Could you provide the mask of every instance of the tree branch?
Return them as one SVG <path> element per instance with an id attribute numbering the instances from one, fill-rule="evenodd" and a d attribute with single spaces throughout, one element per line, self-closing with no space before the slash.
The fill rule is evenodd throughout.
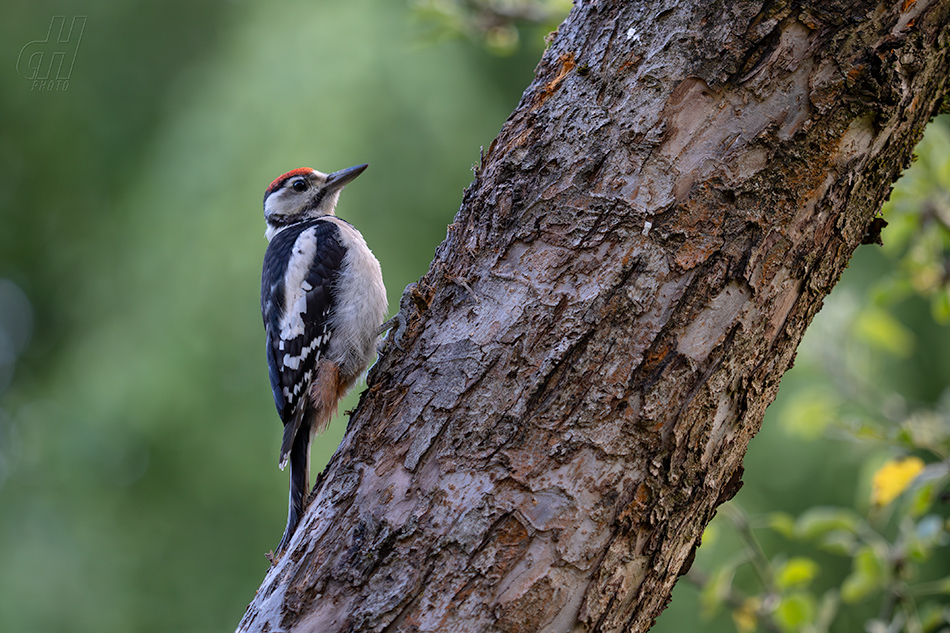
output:
<path id="1" fill-rule="evenodd" d="M 947 89 L 949 1 L 746 3 L 581 1 L 559 30 L 517 108 L 487 152 L 428 273 L 403 297 L 400 339 L 376 365 L 342 444 L 314 489 L 309 508 L 287 553 L 273 565 L 239 627 L 240 631 L 645 631 L 662 609 L 716 507 L 738 490 L 742 458 L 806 328 L 856 248 Z"/>

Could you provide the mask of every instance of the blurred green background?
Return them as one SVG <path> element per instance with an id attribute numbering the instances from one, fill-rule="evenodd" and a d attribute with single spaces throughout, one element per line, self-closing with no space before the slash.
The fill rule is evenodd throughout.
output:
<path id="1" fill-rule="evenodd" d="M 527 86 L 544 46 L 548 15 L 519 26 L 468 23 L 447 4 L 373 1 L 254 3 L 174 0 L 167 2 L 18 2 L 0 8 L 0 13 L 0 184 L 0 631 L 35 632 L 221 631 L 234 629 L 269 565 L 263 554 L 275 546 L 285 521 L 287 476 L 276 468 L 280 428 L 267 383 L 258 300 L 263 249 L 262 190 L 280 173 L 302 165 L 329 171 L 368 161 L 372 166 L 343 196 L 338 212 L 359 226 L 382 264 L 393 309 L 405 285 L 423 274 L 457 209 L 482 145 L 487 147 Z M 827 387 L 827 346 L 866 314 L 867 292 L 908 258 L 917 203 L 910 201 L 908 236 L 894 254 L 864 246 L 809 338 L 816 352 L 803 355 L 749 453 L 742 502 L 754 511 L 779 506 L 794 514 L 819 503 L 853 504 L 870 450 L 850 440 L 818 441 L 848 398 Z M 879 301 L 885 306 L 854 344 L 871 379 L 898 393 L 893 407 L 933 406 L 949 380 L 950 336 L 940 322 L 939 296 L 900 288 Z M 27 44 L 46 38 L 53 16 L 87 16 L 68 84 L 37 86 L 18 59 Z M 691 630 L 698 626 L 697 590 L 682 582 L 657 631 Z M 313 453 L 318 466 L 328 459 L 346 425 L 338 418 Z M 700 623 L 709 630 L 733 630 L 733 620 L 714 613 Z M 938 141 L 934 161 L 947 160 L 947 148 Z M 50 41 L 27 50 L 58 50 Z M 817 413 L 800 405 L 819 402 Z M 890 336 L 904 337 L 888 350 Z"/>

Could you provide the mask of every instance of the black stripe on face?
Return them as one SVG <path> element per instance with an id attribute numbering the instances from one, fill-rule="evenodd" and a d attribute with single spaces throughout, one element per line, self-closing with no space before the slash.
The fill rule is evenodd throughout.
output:
<path id="1" fill-rule="evenodd" d="M 267 223 L 275 227 L 285 227 L 303 222 L 306 218 L 306 212 L 301 212 L 291 215 L 273 215 L 267 219 Z"/>
<path id="2" fill-rule="evenodd" d="M 287 215 L 272 215 L 267 219 L 268 223 L 276 227 L 284 227 L 302 222 L 308 219 L 312 219 L 311 212 L 317 209 L 327 195 L 327 188 L 324 187 L 317 190 L 313 196 L 309 199 L 306 206 L 300 211 L 296 213 Z"/>
<path id="3" fill-rule="evenodd" d="M 325 197 L 327 192 L 327 187 L 320 187 L 311 198 L 307 209 L 317 209 Z"/>

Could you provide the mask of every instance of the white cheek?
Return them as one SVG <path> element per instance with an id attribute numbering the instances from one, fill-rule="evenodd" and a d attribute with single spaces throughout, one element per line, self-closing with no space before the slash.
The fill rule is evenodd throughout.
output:
<path id="1" fill-rule="evenodd" d="M 275 227 L 271 225 L 271 222 L 294 212 L 295 208 L 295 201 L 291 193 L 285 190 L 280 190 L 270 195 L 264 202 L 264 216 L 268 225 L 265 231 L 265 236 L 268 241 L 271 241 L 277 233 L 285 227 Z"/>
<path id="2" fill-rule="evenodd" d="M 279 215 L 279 206 L 278 200 L 281 196 L 282 192 L 270 194 L 264 202 L 264 214 L 265 218 L 270 218 Z"/>
<path id="3" fill-rule="evenodd" d="M 316 210 L 318 212 L 314 215 L 320 216 L 321 215 L 333 215 L 342 190 L 337 190 L 332 193 L 321 200 L 319 205 Z"/>
<path id="4" fill-rule="evenodd" d="M 300 195 L 290 190 L 282 189 L 271 194 L 264 202 L 264 214 L 266 218 L 278 217 L 294 213 L 304 202 Z"/>

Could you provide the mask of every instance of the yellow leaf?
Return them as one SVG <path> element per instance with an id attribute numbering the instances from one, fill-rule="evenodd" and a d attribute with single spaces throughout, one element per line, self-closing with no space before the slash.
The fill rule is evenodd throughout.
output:
<path id="1" fill-rule="evenodd" d="M 753 633 L 757 628 L 757 614 L 758 610 L 761 605 L 759 600 L 754 597 L 750 597 L 740 606 L 733 610 L 732 614 L 737 630 L 741 633 Z"/>
<path id="2" fill-rule="evenodd" d="M 924 464 L 921 459 L 912 456 L 906 458 L 887 461 L 875 474 L 872 481 L 871 503 L 880 507 L 889 504 L 908 488 L 915 478 L 924 468 Z"/>

